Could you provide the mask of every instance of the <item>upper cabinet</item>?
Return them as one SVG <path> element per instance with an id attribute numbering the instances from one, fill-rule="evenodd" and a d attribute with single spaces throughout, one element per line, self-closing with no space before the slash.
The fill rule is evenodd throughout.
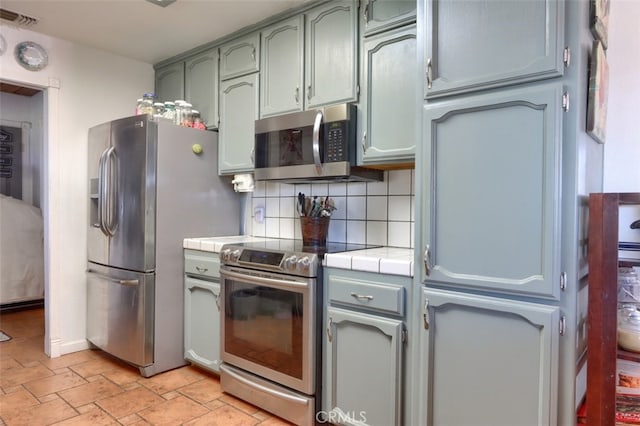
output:
<path id="1" fill-rule="evenodd" d="M 219 119 L 218 114 L 218 49 L 214 48 L 204 52 L 194 55 L 182 61 L 165 66 L 156 70 L 155 85 L 156 97 L 159 102 L 184 100 L 192 104 L 193 108 L 198 111 L 205 122 L 207 128 L 217 128 Z"/>
<path id="2" fill-rule="evenodd" d="M 263 29 L 261 41 L 261 61 L 260 116 L 264 117 L 302 110 L 328 104 L 355 101 L 357 97 L 357 9 L 355 1 L 335 1 L 312 9 L 301 15 L 282 21 Z"/>
<path id="3" fill-rule="evenodd" d="M 361 27 L 361 33 L 366 36 L 414 21 L 416 17 L 416 0 L 363 0 L 360 17 Z"/>
<path id="4" fill-rule="evenodd" d="M 254 33 L 237 39 L 236 39 L 220 46 L 220 80 L 225 80 L 239 76 L 259 71 L 260 57 L 260 33 Z"/>
<path id="5" fill-rule="evenodd" d="M 358 164 L 374 164 L 408 162 L 414 162 L 417 132 L 415 100 L 418 80 L 415 70 L 416 52 L 416 25 L 409 25 L 364 38 L 362 58 L 362 87 L 358 123 L 362 147 L 358 151 Z"/>
<path id="6" fill-rule="evenodd" d="M 158 100 L 163 102 L 166 101 L 172 101 L 180 99 L 184 99 L 184 81 L 185 73 L 184 62 L 180 62 L 170 64 L 156 70 L 155 75 L 155 93 Z"/>
<path id="7" fill-rule="evenodd" d="M 425 0 L 426 25 L 425 38 L 425 97 L 429 98 L 472 91 L 563 75 L 564 63 L 564 12 L 565 2 L 560 0 L 543 0 L 510 2 L 489 0 L 457 1 Z"/>
<path id="8" fill-rule="evenodd" d="M 266 28 L 262 31 L 261 46 L 261 54 L 260 115 L 263 117 L 303 110 L 303 39 L 304 35 L 303 26 L 303 16 L 299 15 Z"/>
<path id="9" fill-rule="evenodd" d="M 254 123 L 258 116 L 258 72 L 224 81 L 220 83 L 220 111 L 221 121 L 219 129 L 219 143 L 218 148 L 219 174 L 228 174 L 248 172 L 253 171 Z"/>
<path id="10" fill-rule="evenodd" d="M 214 48 L 190 58 L 185 61 L 185 100 L 193 105 L 194 109 L 198 110 L 208 129 L 209 128 L 217 128 L 219 123 L 218 106 L 218 49 Z"/>
<path id="11" fill-rule="evenodd" d="M 305 83 L 306 109 L 334 103 L 353 101 L 357 100 L 357 8 L 353 1 L 333 1 L 327 5 L 315 8 L 305 14 Z"/>

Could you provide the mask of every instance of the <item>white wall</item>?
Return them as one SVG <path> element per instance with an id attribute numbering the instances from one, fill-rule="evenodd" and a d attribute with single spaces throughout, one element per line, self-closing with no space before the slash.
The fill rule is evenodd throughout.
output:
<path id="1" fill-rule="evenodd" d="M 87 131 L 92 125 L 133 114 L 136 99 L 143 93 L 154 89 L 154 71 L 151 65 L 22 29 L 1 25 L 0 30 L 7 42 L 8 50 L 0 59 L 0 80 L 47 89 L 43 98 L 45 123 L 43 142 L 44 173 L 43 208 L 45 219 L 45 291 L 47 323 L 45 349 L 52 357 L 86 348 L 85 332 L 86 314 L 85 270 L 86 266 L 87 179 L 86 175 Z M 12 57 L 16 43 L 27 40 L 41 44 L 48 52 L 49 64 L 44 70 L 33 72 L 23 69 Z"/>
<path id="2" fill-rule="evenodd" d="M 640 103 L 640 0 L 616 0 L 610 2 L 609 39 L 606 55 L 610 71 L 608 103 L 607 128 L 604 167 L 604 192 L 640 192 L 640 133 L 638 126 Z"/>

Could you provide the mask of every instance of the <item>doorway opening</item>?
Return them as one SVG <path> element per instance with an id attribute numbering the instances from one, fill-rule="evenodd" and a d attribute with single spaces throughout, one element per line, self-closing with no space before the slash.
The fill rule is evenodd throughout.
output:
<path id="1" fill-rule="evenodd" d="M 0 200 L 2 211 L 0 221 L 0 311 L 9 312 L 18 310 L 45 307 L 44 279 L 44 214 L 40 190 L 43 177 L 43 148 L 44 94 L 42 90 L 8 83 L 0 82 L 0 97 L 3 113 L 0 122 Z"/>

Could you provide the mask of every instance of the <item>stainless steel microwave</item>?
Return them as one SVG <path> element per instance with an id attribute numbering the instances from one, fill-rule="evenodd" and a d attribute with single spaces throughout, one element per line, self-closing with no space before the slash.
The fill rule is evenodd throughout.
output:
<path id="1" fill-rule="evenodd" d="M 271 117 L 255 121 L 255 180 L 272 180 L 288 182 L 321 181 L 381 181 L 383 176 L 382 171 L 356 166 L 357 145 L 356 126 L 357 109 L 355 104 L 345 103 L 317 109 Z"/>

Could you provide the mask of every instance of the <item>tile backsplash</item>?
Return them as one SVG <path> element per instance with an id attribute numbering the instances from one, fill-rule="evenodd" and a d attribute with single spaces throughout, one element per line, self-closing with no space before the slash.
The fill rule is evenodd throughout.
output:
<path id="1" fill-rule="evenodd" d="M 355 182 L 339 183 L 288 184 L 267 182 L 257 182 L 251 200 L 251 217 L 247 231 L 250 235 L 258 237 L 289 238 L 301 239 L 299 215 L 296 209 L 297 193 L 301 192 L 308 196 L 331 197 L 335 202 L 337 209 L 332 214 L 327 241 L 372 244 L 413 249 L 414 218 L 415 188 L 414 170 L 393 170 L 384 172 L 384 181 L 364 183 Z"/>

